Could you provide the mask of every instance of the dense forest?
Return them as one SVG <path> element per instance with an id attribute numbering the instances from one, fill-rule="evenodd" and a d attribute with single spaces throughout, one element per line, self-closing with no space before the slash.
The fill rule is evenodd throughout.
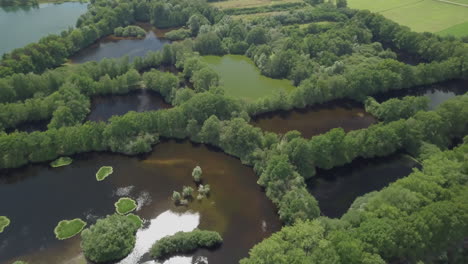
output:
<path id="1" fill-rule="evenodd" d="M 59 157 L 95 151 L 108 151 L 132 155 L 149 152 L 162 139 L 185 139 L 214 146 L 252 166 L 267 197 L 275 204 L 279 216 L 285 227 L 253 248 L 241 264 L 325 263 L 467 263 L 468 253 L 462 242 L 468 235 L 468 137 L 468 95 L 457 96 L 444 102 L 434 110 L 428 112 L 428 98 L 412 96 L 378 102 L 372 96 L 392 90 L 400 90 L 457 79 L 468 79 L 468 46 L 459 39 L 415 32 L 372 12 L 348 9 L 344 0 L 333 3 L 309 1 L 276 7 L 262 7 L 268 12 L 287 7 L 288 12 L 247 21 L 233 19 L 231 15 L 256 13 L 255 7 L 221 11 L 204 1 L 174 0 L 92 0 L 86 13 L 79 18 L 75 27 L 56 35 L 49 35 L 36 42 L 3 55 L 0 62 L 0 169 L 6 169 L 53 160 Z M 398 152 L 408 153 L 422 164 L 422 168 L 380 190 L 358 198 L 344 216 L 336 220 L 321 216 L 320 205 L 306 188 L 306 180 L 316 177 L 316 169 L 330 169 L 350 163 L 359 158 L 385 157 Z M 306 139 L 296 130 L 282 135 L 263 131 L 248 122 L 261 113 L 307 107 L 338 99 L 349 99 L 360 102 L 380 122 L 367 128 L 348 132 L 338 128 Z M 251 102 L 225 95 L 219 75 L 203 61 L 201 55 L 241 54 L 251 58 L 263 75 L 277 79 L 289 79 L 295 86 L 294 91 L 270 94 Z M 148 22 L 158 28 L 178 28 L 171 38 L 179 40 L 143 57 L 111 59 L 75 65 L 64 65 L 69 57 L 101 38 L 115 33 L 120 36 L 144 36 L 140 28 L 130 27 L 137 22 Z M 93 96 L 123 94 L 139 90 L 151 90 L 159 93 L 173 108 L 112 117 L 108 122 L 85 122 Z M 47 121 L 47 130 L 28 133 L 15 130 L 19 125 L 32 121 Z M 422 63 L 411 65 L 399 60 L 398 51 L 418 58 Z M 91 248 L 88 230 L 84 235 L 86 248 Z M 163 67 L 174 67 L 178 73 L 162 71 Z M 464 139 L 463 143 L 453 149 L 453 143 Z M 94 253 L 92 260 L 101 260 L 99 253 Z"/>

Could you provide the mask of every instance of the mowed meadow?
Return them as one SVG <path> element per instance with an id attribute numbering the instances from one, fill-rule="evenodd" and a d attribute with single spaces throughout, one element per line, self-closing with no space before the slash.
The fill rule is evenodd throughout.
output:
<path id="1" fill-rule="evenodd" d="M 449 0 L 445 1 L 433 0 L 348 0 L 348 6 L 352 8 L 369 10 L 373 12 L 379 13 L 396 22 L 409 27 L 413 30 L 419 32 L 428 32 L 437 33 L 441 35 L 452 35 L 460 37 L 468 34 L 468 0 Z"/>

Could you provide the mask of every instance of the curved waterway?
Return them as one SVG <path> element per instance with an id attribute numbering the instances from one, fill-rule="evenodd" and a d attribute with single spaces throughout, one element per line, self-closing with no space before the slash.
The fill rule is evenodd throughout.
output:
<path id="1" fill-rule="evenodd" d="M 408 156 L 402 154 L 398 155 L 397 154 L 387 157 L 368 159 L 360 159 L 356 160 L 350 164 L 328 170 L 318 170 L 316 176 L 307 182 L 310 193 L 318 200 L 322 215 L 334 218 L 342 216 L 349 208 L 356 198 L 370 192 L 379 190 L 391 183 L 410 174 L 413 168 L 418 167 L 418 163 Z"/>
<path id="2" fill-rule="evenodd" d="M 451 80 L 453 81 L 448 81 L 431 85 L 417 87 L 409 89 L 397 90 L 387 92 L 375 95 L 374 97 L 377 101 L 382 102 L 388 100 L 392 98 L 401 98 L 405 96 L 426 96 L 430 99 L 429 108 L 431 110 L 435 109 L 439 105 L 445 101 L 458 95 L 464 94 L 468 92 L 468 80 Z"/>
<path id="3" fill-rule="evenodd" d="M 164 38 L 165 33 L 172 29 L 157 29 L 148 24 L 137 24 L 141 27 L 145 29 L 147 33 L 145 37 L 141 39 L 135 38 L 123 38 L 112 36 L 108 36 L 101 39 L 94 44 L 80 51 L 70 58 L 72 63 L 82 63 L 90 61 L 99 61 L 105 58 L 119 58 L 127 55 L 131 60 L 137 56 L 143 56 L 150 51 L 156 51 L 161 49 L 166 44 L 172 42 Z"/>
<path id="4" fill-rule="evenodd" d="M 331 129 L 340 127 L 347 131 L 365 128 L 377 122 L 374 117 L 366 112 L 360 104 L 349 101 L 339 101 L 315 106 L 302 109 L 296 109 L 288 111 L 277 111 L 270 113 L 262 114 L 255 117 L 252 122 L 253 125 L 259 127 L 263 130 L 281 134 L 285 134 L 289 131 L 296 130 L 302 133 L 303 137 L 308 138 L 320 134 L 325 133 Z"/>
<path id="5" fill-rule="evenodd" d="M 172 106 L 165 102 L 162 97 L 156 92 L 145 90 L 139 90 L 123 95 L 99 96 L 93 96 L 91 103 L 91 111 L 86 120 L 93 121 L 106 121 L 111 117 L 115 115 L 123 115 L 131 111 L 142 112 L 169 108 Z"/>
<path id="6" fill-rule="evenodd" d="M 87 8 L 87 3 L 71 2 L 59 4 L 40 4 L 35 7 L 0 7 L 0 33 L 1 37 L 0 46 L 0 56 L 4 53 L 12 51 L 13 49 L 22 47 L 30 43 L 38 41 L 41 37 L 45 37 L 49 34 L 60 34 L 63 30 L 67 30 L 71 26 L 75 26 L 77 20 L 80 15 L 86 12 Z"/>
<path id="7" fill-rule="evenodd" d="M 153 263 L 146 253 L 149 247 L 157 240 L 164 236 L 180 231 L 188 231 L 198 228 L 219 231 L 224 239 L 223 245 L 214 251 L 200 250 L 191 255 L 179 256 L 170 259 L 163 263 L 185 263 L 200 262 L 234 264 L 247 255 L 251 247 L 280 228 L 280 223 L 274 207 L 256 183 L 257 177 L 251 168 L 243 165 L 239 160 L 214 150 L 204 145 L 197 145 L 187 142 L 167 141 L 156 146 L 150 154 L 138 157 L 131 157 L 107 153 L 92 153 L 76 155 L 71 165 L 59 168 L 51 168 L 46 164 L 30 165 L 20 169 L 0 171 L 0 198 L 2 202 L 1 215 L 7 215 L 11 220 L 11 225 L 6 228 L 0 241 L 0 263 L 10 264 L 14 259 L 22 259 L 34 264 L 83 263 L 79 236 L 63 241 L 56 240 L 53 231 L 59 221 L 65 219 L 81 218 L 91 224 L 98 219 L 114 212 L 114 204 L 120 197 L 128 196 L 136 200 L 138 204 L 137 214 L 145 220 L 144 226 L 138 231 L 136 247 L 129 257 L 121 261 L 122 264 L 133 263 Z M 174 190 L 181 191 L 183 185 L 195 187 L 191 175 L 192 169 L 197 165 L 201 166 L 203 173 L 203 183 L 211 185 L 210 197 L 201 201 L 193 201 L 186 207 L 176 207 L 170 199 Z M 115 172 L 103 181 L 98 183 L 95 178 L 96 171 L 103 165 L 113 166 Z"/>

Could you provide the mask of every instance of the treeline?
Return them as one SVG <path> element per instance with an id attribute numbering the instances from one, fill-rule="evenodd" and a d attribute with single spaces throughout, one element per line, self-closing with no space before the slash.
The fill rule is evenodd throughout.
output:
<path id="1" fill-rule="evenodd" d="M 382 103 L 378 103 L 374 98 L 370 97 L 366 99 L 365 104 L 365 110 L 369 113 L 376 117 L 380 120 L 386 122 L 396 121 L 400 119 L 407 119 L 414 115 L 420 111 L 427 111 L 429 107 L 430 98 L 426 96 L 407 96 L 401 99 L 393 98 L 386 101 Z"/>
<path id="2" fill-rule="evenodd" d="M 468 138 L 465 138 L 465 143 L 456 149 L 435 154 L 424 161 L 422 170 L 417 170 L 405 178 L 399 180 L 380 191 L 372 192 L 356 199 L 347 213 L 340 219 L 332 219 L 321 217 L 313 221 L 299 222 L 278 232 L 251 249 L 249 258 L 241 260 L 241 264 L 294 263 L 344 263 L 348 264 L 404 262 L 417 263 L 434 263 L 438 261 L 446 263 L 465 263 L 468 259 L 462 242 L 468 234 L 468 193 L 466 167 L 468 151 Z"/>
<path id="3" fill-rule="evenodd" d="M 304 2 L 292 2 L 288 3 L 282 3 L 264 6 L 255 7 L 239 8 L 232 8 L 223 10 L 224 13 L 228 15 L 238 15 L 249 14 L 262 13 L 280 11 L 290 10 L 295 9 L 302 8 L 306 5 L 305 4 Z"/>
<path id="4" fill-rule="evenodd" d="M 40 3 L 36 0 L 0 0 L 0 6 L 36 6 Z"/>

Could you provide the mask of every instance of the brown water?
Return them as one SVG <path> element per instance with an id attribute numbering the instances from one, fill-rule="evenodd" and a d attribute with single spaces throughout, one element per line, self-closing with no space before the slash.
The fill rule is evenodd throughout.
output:
<path id="1" fill-rule="evenodd" d="M 247 256 L 249 248 L 280 228 L 280 223 L 275 213 L 275 208 L 256 183 L 257 178 L 252 169 L 241 164 L 239 160 L 211 149 L 204 145 L 195 145 L 188 142 L 170 141 L 157 145 L 152 153 L 144 157 L 130 157 L 106 153 L 91 153 L 78 155 L 70 166 L 52 169 L 47 164 L 31 165 L 24 168 L 1 172 L 0 187 L 1 215 L 7 215 L 11 220 L 11 225 L 1 234 L 0 249 L 0 263 L 10 263 L 15 259 L 23 259 L 35 264 L 74 263 L 82 263 L 83 257 L 80 252 L 78 237 L 63 241 L 56 240 L 52 231 L 60 220 L 79 217 L 93 224 L 97 219 L 114 212 L 114 203 L 121 196 L 129 196 L 138 201 L 139 208 L 135 213 L 145 220 L 145 226 L 137 232 L 137 247 L 129 258 L 120 263 L 141 263 L 149 259 L 144 254 L 152 243 L 163 236 L 182 230 L 187 231 L 197 228 L 219 231 L 224 239 L 223 245 L 215 251 L 199 250 L 193 255 L 172 258 L 166 263 L 191 263 L 192 259 L 207 259 L 209 263 L 238 263 L 239 259 Z M 176 207 L 170 199 L 173 190 L 181 190 L 183 185 L 195 187 L 191 177 L 191 171 L 197 164 L 203 169 L 203 181 L 211 186 L 212 191 L 210 197 L 200 202 L 196 201 L 191 202 L 188 207 Z M 102 182 L 96 182 L 95 173 L 102 165 L 114 166 L 114 173 Z"/>
<path id="2" fill-rule="evenodd" d="M 117 95 L 95 96 L 92 98 L 91 111 L 86 120 L 95 121 L 106 121 L 111 117 L 115 115 L 123 115 L 131 111 L 141 112 L 155 110 L 170 108 L 172 106 L 165 102 L 162 97 L 158 93 L 148 90 L 139 90 L 123 95 Z"/>
<path id="3" fill-rule="evenodd" d="M 172 29 L 157 29 L 148 24 L 137 24 L 148 32 L 144 39 L 133 38 L 126 38 L 116 37 L 112 35 L 101 39 L 92 45 L 80 51 L 71 57 L 70 59 L 72 63 L 82 63 L 90 61 L 99 61 L 105 58 L 117 58 L 127 56 L 131 59 L 137 56 L 144 56 L 147 52 L 160 50 L 165 45 L 172 42 L 164 38 L 165 33 Z"/>
<path id="4" fill-rule="evenodd" d="M 316 177 L 308 181 L 308 187 L 311 194 L 318 200 L 322 215 L 335 218 L 340 217 L 345 213 L 357 197 L 361 196 L 372 191 L 377 191 L 383 188 L 392 182 L 407 176 L 411 173 L 413 168 L 418 167 L 418 164 L 412 159 L 405 155 L 400 154 L 387 157 L 370 159 L 359 159 L 350 164 L 328 170 L 318 170 Z"/>
<path id="5" fill-rule="evenodd" d="M 307 138 L 327 132 L 331 129 L 340 127 L 347 131 L 365 128 L 378 121 L 373 116 L 365 112 L 363 108 L 357 104 L 349 101 L 340 101 L 316 106 L 303 109 L 296 109 L 289 111 L 278 111 L 270 113 L 262 114 L 254 118 L 252 124 L 259 127 L 264 130 L 276 133 L 284 134 L 289 131 L 296 130 L 302 133 L 303 137 Z"/>

